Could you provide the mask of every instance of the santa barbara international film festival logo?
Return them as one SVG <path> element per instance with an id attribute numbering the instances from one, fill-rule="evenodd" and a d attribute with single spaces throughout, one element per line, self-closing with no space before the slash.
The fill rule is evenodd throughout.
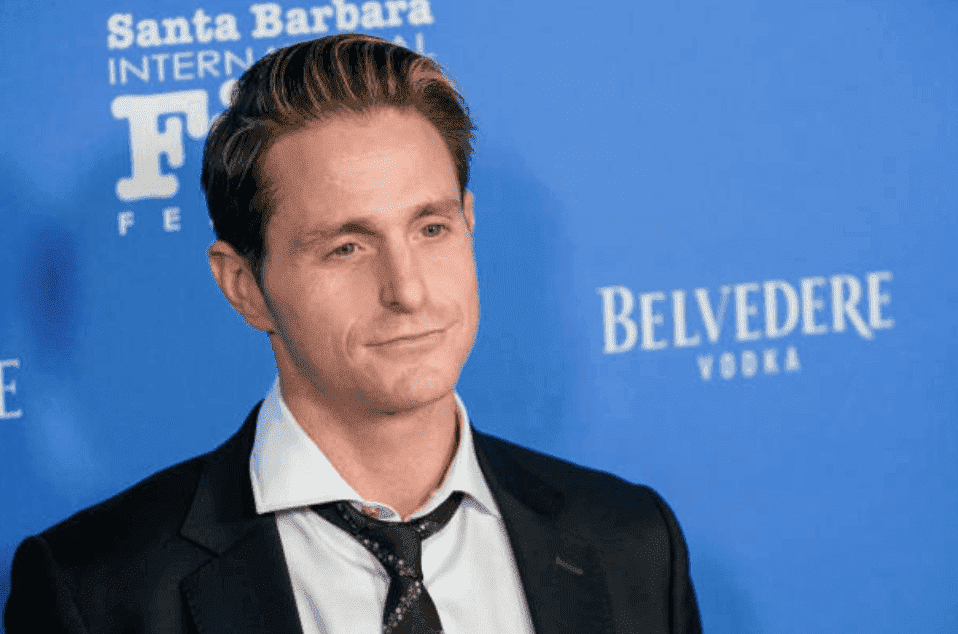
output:
<path id="1" fill-rule="evenodd" d="M 659 353 L 670 348 L 694 350 L 695 366 L 703 382 L 717 376 L 728 381 L 737 376 L 752 378 L 759 374 L 776 375 L 798 372 L 802 368 L 796 336 L 817 336 L 852 331 L 865 340 L 874 341 L 880 331 L 892 328 L 895 322 L 889 315 L 891 271 L 866 272 L 862 277 L 849 274 L 803 277 L 795 283 L 780 279 L 724 285 L 716 289 L 703 288 L 644 292 L 636 295 L 627 287 L 619 285 L 597 288 L 601 301 L 604 355 L 627 353 L 637 346 L 644 353 Z M 731 338 L 737 344 L 734 350 L 723 344 Z"/>
<path id="2" fill-rule="evenodd" d="M 259 57 L 277 48 L 271 44 L 282 37 L 300 41 L 335 33 L 360 31 L 380 36 L 427 55 L 424 28 L 436 23 L 429 0 L 397 0 L 354 2 L 331 0 L 331 4 L 303 7 L 270 2 L 250 4 L 245 12 L 208 13 L 202 8 L 190 8 L 192 14 L 139 19 L 133 13 L 115 12 L 106 20 L 107 68 L 109 85 L 132 91 L 113 97 L 109 107 L 114 118 L 128 123 L 131 173 L 117 180 L 115 191 L 121 203 L 173 198 L 180 189 L 180 179 L 174 171 L 184 166 L 186 137 L 202 143 L 215 116 L 210 114 L 210 95 L 205 88 L 188 87 L 199 82 L 217 84 L 216 97 L 220 105 L 227 108 L 235 81 Z M 179 207 L 165 205 L 160 213 L 145 211 L 147 226 L 157 225 L 167 232 L 179 231 L 184 220 Z M 139 218 L 129 209 L 117 213 L 117 230 L 122 237 L 135 230 Z M 198 180 L 199 165 L 192 176 Z M 156 92 L 157 88 L 175 88 Z"/>

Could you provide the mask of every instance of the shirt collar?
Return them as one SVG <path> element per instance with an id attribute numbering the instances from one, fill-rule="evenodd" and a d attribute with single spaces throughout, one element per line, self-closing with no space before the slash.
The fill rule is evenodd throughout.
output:
<path id="1" fill-rule="evenodd" d="M 310 439 L 297 422 L 283 400 L 277 377 L 258 414 L 254 442 L 250 458 L 250 473 L 256 512 L 261 514 L 347 499 L 358 506 L 370 506 L 380 509 L 380 520 L 399 519 L 398 513 L 386 505 L 370 500 L 364 500 L 340 475 L 317 445 Z M 443 482 L 426 504 L 414 513 L 412 517 L 424 515 L 437 507 L 455 491 L 467 493 L 467 498 L 482 510 L 497 517 L 501 515 L 481 471 L 476 457 L 471 429 L 466 409 L 459 395 L 455 392 L 460 436 L 457 451 Z"/>

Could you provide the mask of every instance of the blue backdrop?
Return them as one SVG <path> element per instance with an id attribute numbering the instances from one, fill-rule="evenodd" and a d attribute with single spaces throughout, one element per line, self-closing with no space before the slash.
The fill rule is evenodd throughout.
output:
<path id="1" fill-rule="evenodd" d="M 228 437 L 269 386 L 275 371 L 266 337 L 249 329 L 218 294 L 204 254 L 213 238 L 198 181 L 203 137 L 233 79 L 268 49 L 327 33 L 358 30 L 396 40 L 435 56 L 457 79 L 480 126 L 474 169 L 481 310 L 480 336 L 458 386 L 477 428 L 654 487 L 671 503 L 686 533 L 705 630 L 713 633 L 958 632 L 958 298 L 953 245 L 958 237 L 958 3 L 947 1 L 856 0 L 540 3 L 426 1 L 314 4 L 173 0 L 90 0 L 83 3 L 4 3 L 0 9 L 4 187 L 0 199 L 0 603 L 6 599 L 12 551 L 20 540 L 176 461 L 207 451 Z"/>

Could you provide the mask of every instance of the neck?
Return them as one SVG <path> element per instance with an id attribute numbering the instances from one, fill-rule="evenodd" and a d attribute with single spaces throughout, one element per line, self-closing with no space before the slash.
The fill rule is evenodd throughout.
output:
<path id="1" fill-rule="evenodd" d="M 404 520 L 425 504 L 441 484 L 458 448 L 457 405 L 452 391 L 423 407 L 392 413 L 382 413 L 365 409 L 334 407 L 334 401 L 323 402 L 292 390 L 289 394 L 281 381 L 284 401 L 299 425 L 324 454 L 343 479 L 365 500 L 387 505 L 396 510 Z"/>

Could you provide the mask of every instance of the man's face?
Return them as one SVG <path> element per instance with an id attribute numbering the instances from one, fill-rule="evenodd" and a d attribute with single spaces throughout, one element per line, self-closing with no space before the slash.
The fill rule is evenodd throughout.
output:
<path id="1" fill-rule="evenodd" d="M 478 290 L 471 232 L 473 223 L 471 194 L 461 201 L 453 160 L 437 129 L 418 112 L 387 109 L 365 118 L 342 116 L 289 133 L 277 139 L 264 158 L 263 171 L 272 186 L 273 213 L 267 225 L 263 286 L 275 332 L 272 339 L 284 389 L 321 397 L 337 407 L 359 407 L 379 412 L 401 411 L 430 403 L 452 391 L 474 342 L 478 323 Z"/>

